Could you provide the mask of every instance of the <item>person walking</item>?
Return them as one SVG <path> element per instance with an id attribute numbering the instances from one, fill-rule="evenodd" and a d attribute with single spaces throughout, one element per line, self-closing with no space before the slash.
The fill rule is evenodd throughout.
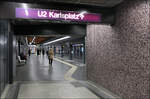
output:
<path id="1" fill-rule="evenodd" d="M 30 47 L 28 51 L 29 57 L 31 54 L 31 52 Z"/>
<path id="2" fill-rule="evenodd" d="M 43 48 L 42 53 L 44 57 L 45 54 L 45 50 Z"/>
<path id="3" fill-rule="evenodd" d="M 54 55 L 53 49 L 51 48 L 48 53 L 49 55 L 49 64 L 52 66 Z"/>

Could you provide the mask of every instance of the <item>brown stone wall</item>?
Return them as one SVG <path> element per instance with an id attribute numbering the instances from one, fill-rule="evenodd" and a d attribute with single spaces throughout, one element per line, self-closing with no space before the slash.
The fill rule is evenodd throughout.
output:
<path id="1" fill-rule="evenodd" d="M 116 8 L 116 21 L 115 25 L 111 26 L 107 25 L 88 25 L 87 28 L 86 52 L 87 71 L 88 79 L 98 83 L 107 89 L 120 96 L 124 99 L 150 99 L 150 37 L 149 26 L 150 28 L 149 21 L 149 1 L 147 0 L 125 0 L 123 3 Z"/>

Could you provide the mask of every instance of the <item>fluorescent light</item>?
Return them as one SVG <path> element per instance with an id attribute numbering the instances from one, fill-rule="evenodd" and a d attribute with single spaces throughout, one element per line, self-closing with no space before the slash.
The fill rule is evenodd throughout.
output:
<path id="1" fill-rule="evenodd" d="M 26 43 L 28 46 L 28 40 L 26 36 Z"/>
<path id="2" fill-rule="evenodd" d="M 34 37 L 32 41 L 32 43 L 33 43 L 36 37 Z"/>
<path id="3" fill-rule="evenodd" d="M 46 43 L 43 44 L 46 45 L 56 42 L 70 38 L 70 36 L 66 36 L 61 38 L 60 38 Z"/>
<path id="4" fill-rule="evenodd" d="M 86 14 L 87 12 L 88 11 L 83 11 L 79 14 Z"/>
<path id="5" fill-rule="evenodd" d="M 24 3 L 22 5 L 25 10 L 26 17 L 27 16 L 29 15 L 28 9 L 28 5 Z"/>
<path id="6" fill-rule="evenodd" d="M 24 9 L 27 9 L 28 7 L 29 6 L 25 3 L 22 4 L 22 5 Z"/>
<path id="7" fill-rule="evenodd" d="M 30 45 L 33 43 L 36 37 L 35 36 L 32 40 L 32 42 L 30 42 Z"/>

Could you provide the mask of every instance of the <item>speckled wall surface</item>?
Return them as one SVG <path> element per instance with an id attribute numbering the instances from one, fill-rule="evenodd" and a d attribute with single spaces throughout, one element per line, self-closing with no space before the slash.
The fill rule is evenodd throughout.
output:
<path id="1" fill-rule="evenodd" d="M 86 53 L 87 65 L 87 69 L 88 79 L 98 83 L 107 89 L 120 96 L 124 99 L 150 99 L 150 33 L 148 28 L 150 27 L 149 22 L 149 7 L 148 0 L 125 0 L 125 2 L 124 2 L 116 8 L 116 20 L 117 18 L 115 25 L 111 26 L 107 25 L 88 25 L 87 28 L 87 35 L 86 46 L 87 50 Z"/>

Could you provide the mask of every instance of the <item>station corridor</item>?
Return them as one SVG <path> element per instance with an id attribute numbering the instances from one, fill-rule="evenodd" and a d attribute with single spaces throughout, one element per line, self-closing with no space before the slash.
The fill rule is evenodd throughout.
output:
<path id="1" fill-rule="evenodd" d="M 83 63 L 76 62 L 76 61 L 63 58 L 56 56 L 54 59 L 53 66 L 49 65 L 49 63 L 47 55 L 41 55 L 31 54 L 28 58 L 26 64 L 18 64 L 17 67 L 17 75 L 16 80 L 14 84 L 9 86 L 9 90 L 7 90 L 5 96 L 9 99 L 39 99 L 37 98 L 44 99 L 93 99 L 104 99 L 100 96 L 106 95 L 98 89 L 95 85 L 87 81 L 86 80 L 86 76 L 85 65 L 83 65 Z M 77 65 L 75 64 L 79 64 L 79 66 Z"/>
<path id="2" fill-rule="evenodd" d="M 150 21 L 150 0 L 0 0 L 0 99 L 150 99 Z"/>

